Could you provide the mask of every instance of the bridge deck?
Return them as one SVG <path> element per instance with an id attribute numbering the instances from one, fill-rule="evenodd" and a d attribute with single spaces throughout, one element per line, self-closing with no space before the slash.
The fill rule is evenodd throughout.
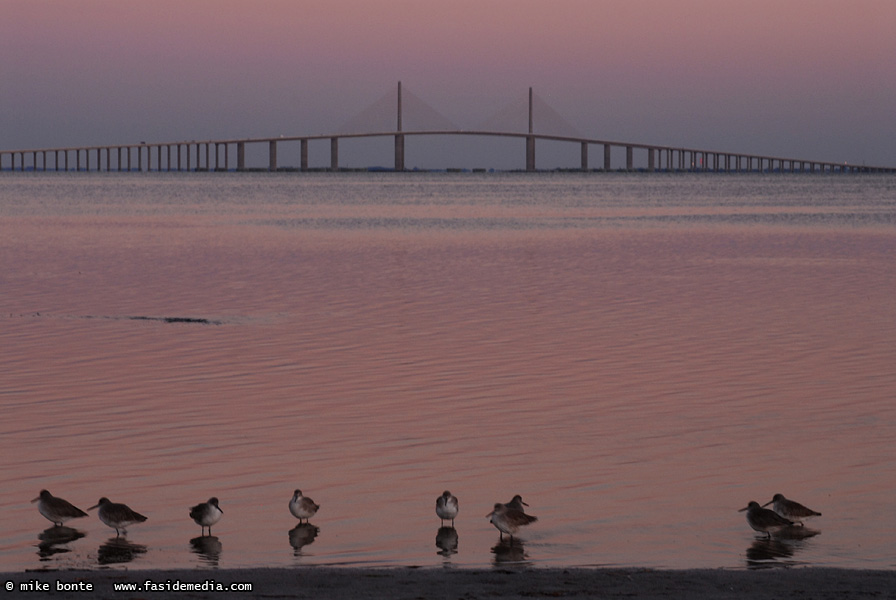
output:
<path id="1" fill-rule="evenodd" d="M 413 136 L 468 136 L 513 138 L 526 140 L 526 170 L 535 171 L 535 142 L 540 140 L 579 144 L 581 148 L 580 170 L 588 170 L 588 146 L 603 146 L 602 170 L 610 171 L 612 147 L 624 149 L 626 170 L 634 170 L 634 151 L 647 152 L 647 171 L 758 171 L 895 173 L 896 168 L 859 165 L 779 156 L 742 153 L 686 147 L 558 135 L 482 130 L 397 130 L 389 131 L 200 140 L 109 145 L 77 146 L 15 150 L 0 150 L 0 170 L 26 170 L 26 157 L 31 156 L 31 170 L 48 170 L 48 155 L 53 154 L 56 170 L 99 170 L 137 171 L 230 170 L 229 148 L 235 145 L 237 152 L 236 170 L 245 170 L 245 147 L 249 144 L 268 144 L 268 170 L 277 171 L 277 144 L 281 142 L 301 142 L 301 170 L 308 170 L 307 146 L 310 141 L 330 140 L 331 152 L 330 170 L 338 170 L 338 143 L 340 139 L 390 137 L 395 139 L 395 170 L 404 170 L 404 139 Z M 69 153 L 75 154 L 74 169 L 70 168 Z M 153 153 L 156 153 L 156 168 L 152 169 Z M 132 152 L 137 152 L 136 163 L 132 162 Z M 166 154 L 167 164 L 163 163 L 163 148 Z M 97 159 L 91 168 L 91 154 Z M 205 167 L 201 165 L 204 147 Z M 222 146 L 224 155 L 222 164 L 220 153 Z M 84 153 L 84 165 L 82 169 L 81 153 Z M 42 157 L 42 165 L 38 166 L 38 156 Z M 117 156 L 113 170 L 113 153 Z M 211 153 L 214 146 L 214 167 Z M 103 170 L 103 153 L 106 160 Z"/>

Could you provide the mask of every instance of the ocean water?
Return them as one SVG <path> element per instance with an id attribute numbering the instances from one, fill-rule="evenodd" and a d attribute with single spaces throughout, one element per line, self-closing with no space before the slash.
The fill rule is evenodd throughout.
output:
<path id="1" fill-rule="evenodd" d="M 742 568 L 804 565 L 896 569 L 896 179 L 891 176 L 622 174 L 209 174 L 3 173 L 0 181 L 0 570 L 99 568 L 302 566 L 610 566 Z M 149 517 L 120 538 L 94 514 L 53 529 L 30 502 L 44 488 L 86 510 L 104 495 Z M 750 529 L 738 509 L 782 493 L 824 514 L 769 541 Z M 485 514 L 520 493 L 539 520 L 503 542 Z M 189 506 L 218 496 L 224 517 L 205 538 L 188 516 Z M 308 527 L 298 527 L 286 504 L 297 487 L 322 506 Z M 433 505 L 445 488 L 461 499 L 455 527 L 441 529 Z"/>

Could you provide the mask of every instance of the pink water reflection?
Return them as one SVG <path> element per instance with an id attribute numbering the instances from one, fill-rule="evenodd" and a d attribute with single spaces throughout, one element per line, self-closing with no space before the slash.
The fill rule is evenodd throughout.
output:
<path id="1" fill-rule="evenodd" d="M 484 518 L 493 503 L 521 493 L 540 520 L 523 534 L 523 559 L 537 565 L 638 565 L 680 568 L 744 566 L 755 538 L 736 509 L 781 491 L 824 512 L 820 535 L 786 545 L 796 563 L 891 568 L 894 520 L 886 515 L 894 487 L 890 449 L 896 437 L 896 304 L 892 291 L 896 237 L 887 231 L 780 230 L 762 227 L 443 232 L 298 230 L 183 215 L 176 222 L 140 217 L 106 219 L 6 219 L 3 272 L 4 420 L 0 445 L 9 460 L 0 502 L 11 518 L 1 559 L 6 569 L 34 568 L 33 539 L 48 525 L 27 502 L 43 487 L 86 508 L 103 494 L 150 516 L 127 536 L 148 549 L 133 558 L 133 568 L 204 563 L 188 544 L 198 533 L 186 514 L 190 506 L 216 494 L 226 515 L 215 528 L 219 566 L 299 564 L 491 564 L 507 556 L 494 551 L 499 534 Z M 297 486 L 321 504 L 314 542 L 294 551 L 287 501 Z M 438 555 L 434 500 L 446 488 L 461 498 L 457 555 Z M 88 534 L 48 562 L 54 566 L 89 566 L 110 531 L 93 517 L 70 523 Z M 206 318 L 222 324 L 184 324 L 130 319 L 144 315 Z"/>

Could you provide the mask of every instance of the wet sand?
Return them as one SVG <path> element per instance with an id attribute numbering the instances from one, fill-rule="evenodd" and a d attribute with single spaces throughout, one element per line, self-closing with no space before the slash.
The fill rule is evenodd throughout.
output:
<path id="1" fill-rule="evenodd" d="M 872 571 L 817 568 L 747 570 L 690 570 L 674 571 L 635 569 L 514 569 L 472 570 L 403 568 L 369 569 L 302 567 L 267 569 L 112 571 L 47 571 L 3 574 L 3 581 L 8 597 L 101 598 L 207 599 L 220 597 L 297 599 L 324 598 L 334 599 L 377 598 L 413 599 L 426 598 L 463 598 L 467 600 L 505 598 L 689 598 L 704 599 L 749 598 L 753 599 L 894 597 L 896 593 L 896 571 Z M 200 589 L 251 583 L 251 591 L 231 591 Z M 46 592 L 25 594 L 21 592 L 35 582 L 50 586 Z M 115 590 L 115 584 L 132 584 L 140 587 L 131 591 Z M 200 585 L 199 589 L 186 590 L 182 584 Z M 56 591 L 61 587 L 72 591 Z"/>

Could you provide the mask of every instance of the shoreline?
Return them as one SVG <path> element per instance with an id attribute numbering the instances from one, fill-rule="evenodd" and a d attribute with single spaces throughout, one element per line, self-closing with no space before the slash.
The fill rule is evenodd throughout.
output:
<path id="1" fill-rule="evenodd" d="M 839 599 L 864 598 L 869 596 L 892 597 L 896 588 L 896 570 L 856 570 L 820 567 L 774 568 L 755 570 L 700 569 L 690 570 L 659 570 L 636 568 L 459 569 L 399 567 L 377 568 L 308 567 L 291 568 L 126 570 L 86 571 L 82 570 L 36 571 L 2 574 L 4 589 L 32 597 L 73 598 L 104 597 L 173 599 L 178 598 L 205 599 L 224 597 L 301 599 L 328 598 L 337 600 L 362 597 L 379 598 L 462 598 L 466 600 L 506 598 L 626 598 L 649 599 L 687 597 L 707 600 L 733 598 L 769 599 L 835 597 Z M 223 590 L 233 584 L 251 584 L 251 591 Z M 115 584 L 136 586 L 129 591 L 116 589 Z"/>

